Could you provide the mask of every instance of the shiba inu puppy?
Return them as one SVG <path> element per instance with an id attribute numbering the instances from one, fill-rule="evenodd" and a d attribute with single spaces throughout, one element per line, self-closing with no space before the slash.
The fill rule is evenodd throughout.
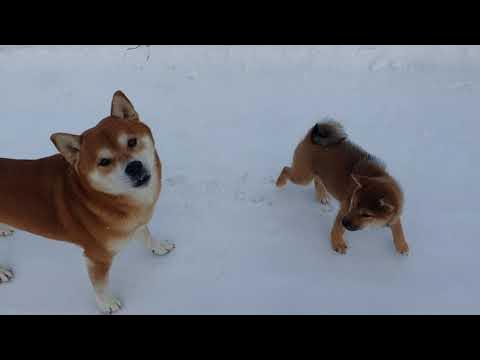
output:
<path id="1" fill-rule="evenodd" d="M 94 127 L 78 135 L 58 133 L 52 135 L 51 140 L 61 154 L 35 160 L 0 159 L 0 235 L 10 235 L 15 228 L 51 239 L 73 243 L 83 248 L 89 275 L 95 292 L 97 304 L 103 313 L 113 313 L 121 308 L 120 302 L 109 293 L 108 286 L 109 269 L 115 256 L 131 238 L 142 238 L 154 254 L 163 255 L 171 251 L 175 245 L 152 239 L 148 226 L 161 190 L 161 164 L 150 129 L 140 119 L 132 104 L 120 90 L 113 95 L 110 116 L 102 120 Z M 10 281 L 13 276 L 13 270 L 0 267 L 0 283 Z"/>
<path id="2" fill-rule="evenodd" d="M 286 185 L 288 180 L 298 185 L 307 185 L 314 181 L 317 199 L 325 206 L 329 201 L 329 194 L 339 201 L 340 207 L 331 234 L 331 243 L 334 250 L 339 253 L 346 254 L 347 245 L 344 239 L 344 230 L 355 231 L 370 227 L 380 227 L 387 226 L 391 229 L 396 250 L 402 254 L 407 254 L 409 249 L 405 239 L 400 218 L 403 206 L 403 195 L 400 187 L 393 177 L 387 173 L 385 165 L 377 159 L 349 140 L 341 124 L 330 119 L 315 125 L 297 147 L 293 159 L 292 167 L 284 167 L 276 182 L 277 187 L 282 187 Z"/>

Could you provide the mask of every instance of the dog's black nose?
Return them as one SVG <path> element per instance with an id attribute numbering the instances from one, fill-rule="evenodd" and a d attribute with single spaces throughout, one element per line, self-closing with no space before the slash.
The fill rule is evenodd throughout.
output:
<path id="1" fill-rule="evenodd" d="M 125 170 L 125 172 L 128 176 L 132 177 L 136 177 L 142 174 L 144 170 L 144 168 L 142 162 L 138 161 L 131 161 L 127 166 Z"/>
<path id="2" fill-rule="evenodd" d="M 342 220 L 342 224 L 345 228 L 349 229 L 348 228 L 352 226 L 351 222 L 348 219 L 344 218 Z"/>

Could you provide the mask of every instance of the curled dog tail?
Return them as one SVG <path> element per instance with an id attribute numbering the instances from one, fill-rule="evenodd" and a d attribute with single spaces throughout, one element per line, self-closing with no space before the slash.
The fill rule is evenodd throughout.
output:
<path id="1" fill-rule="evenodd" d="M 328 146 L 337 144 L 347 139 L 347 135 L 342 125 L 338 122 L 332 119 L 328 118 L 318 123 L 313 127 L 311 134 L 311 139 L 313 143 L 319 145 L 324 146 Z"/>

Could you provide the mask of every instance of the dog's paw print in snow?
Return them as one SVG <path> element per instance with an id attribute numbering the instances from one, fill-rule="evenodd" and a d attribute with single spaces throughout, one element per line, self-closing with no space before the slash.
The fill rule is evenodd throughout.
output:
<path id="1" fill-rule="evenodd" d="M 212 193 L 223 192 L 224 189 L 223 188 L 216 180 L 206 180 L 202 185 L 203 191 L 206 193 L 210 194 Z"/>
<path id="2" fill-rule="evenodd" d="M 174 187 L 178 185 L 182 185 L 186 183 L 187 181 L 187 180 L 186 176 L 182 175 L 179 175 L 171 177 L 165 179 L 165 183 L 169 186 Z"/>
<path id="3" fill-rule="evenodd" d="M 272 176 L 262 178 L 261 180 L 255 179 L 250 179 L 250 176 L 248 172 L 246 172 L 239 176 L 237 183 L 237 188 L 234 193 L 234 199 L 237 200 L 244 201 L 248 203 L 256 206 L 265 205 L 272 206 L 273 202 L 266 196 L 257 190 L 253 195 L 252 192 L 254 191 L 249 191 L 249 185 L 258 186 L 259 184 L 266 194 L 268 192 L 267 188 L 275 182 Z M 265 185 L 269 185 L 266 188 Z"/>
<path id="4" fill-rule="evenodd" d="M 268 185 L 272 185 L 275 184 L 276 180 L 273 176 L 270 176 L 263 178 L 263 183 Z"/>
<path id="5" fill-rule="evenodd" d="M 373 51 L 378 49 L 378 46 L 370 45 L 362 45 L 357 48 L 357 52 L 366 51 Z"/>
<path id="6" fill-rule="evenodd" d="M 198 76 L 199 75 L 195 72 L 192 72 L 188 74 L 187 73 L 186 78 L 189 80 L 196 80 Z"/>
<path id="7" fill-rule="evenodd" d="M 369 71 L 372 72 L 383 71 L 381 70 L 388 71 L 396 71 L 402 69 L 403 66 L 401 62 L 395 59 L 387 59 L 383 57 L 377 57 L 371 61 L 370 62 L 368 66 Z"/>
<path id="8" fill-rule="evenodd" d="M 451 89 L 455 91 L 464 91 L 471 92 L 473 89 L 473 83 L 466 81 L 464 82 L 457 82 L 451 85 L 450 88 Z"/>
<path id="9" fill-rule="evenodd" d="M 235 199 L 240 200 L 245 200 L 247 197 L 247 195 L 245 191 L 237 191 L 235 194 Z"/>
<path id="10" fill-rule="evenodd" d="M 252 205 L 259 206 L 263 205 L 272 206 L 273 202 L 267 195 L 269 190 L 276 180 L 271 176 L 264 177 L 259 180 L 257 179 L 253 179 L 249 182 L 249 173 L 245 172 L 240 176 L 237 189 L 235 192 L 235 199 L 238 200 L 245 201 Z M 253 191 L 249 191 L 249 185 L 259 186 L 260 184 L 261 189 L 257 189 L 254 194 Z"/>
<path id="11" fill-rule="evenodd" d="M 266 195 L 259 194 L 247 195 L 249 194 L 245 191 L 241 190 L 235 193 L 235 199 L 238 200 L 242 201 L 246 201 L 251 204 L 257 206 L 266 205 L 271 206 L 273 205 L 273 201 L 272 201 L 265 196 Z"/>
<path id="12" fill-rule="evenodd" d="M 260 195 L 253 195 L 248 198 L 249 202 L 255 205 L 262 205 L 265 203 L 269 203 L 265 197 L 266 196 Z"/>

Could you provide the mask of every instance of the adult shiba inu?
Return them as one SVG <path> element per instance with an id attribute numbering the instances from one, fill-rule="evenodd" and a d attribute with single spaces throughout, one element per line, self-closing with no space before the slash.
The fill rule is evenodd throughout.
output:
<path id="1" fill-rule="evenodd" d="M 337 121 L 327 120 L 315 125 L 297 147 L 293 159 L 292 167 L 284 167 L 275 184 L 279 187 L 285 186 L 288 180 L 299 185 L 307 185 L 314 181 L 317 199 L 323 204 L 328 204 L 329 194 L 339 201 L 340 207 L 331 234 L 331 243 L 334 250 L 339 253 L 346 254 L 347 245 L 343 237 L 345 230 L 355 231 L 370 227 L 378 227 L 387 226 L 391 228 L 394 244 L 398 253 L 407 254 L 409 249 L 405 239 L 400 218 L 403 205 L 403 195 L 399 185 L 387 172 L 384 164 L 349 140 L 343 128 Z"/>
<path id="2" fill-rule="evenodd" d="M 161 190 L 161 163 L 155 148 L 154 140 L 149 127 L 142 122 L 131 103 L 121 91 L 117 91 L 113 97 L 110 116 L 102 120 L 94 127 L 79 135 L 60 133 L 52 134 L 51 139 L 60 154 L 36 160 L 0 159 L 0 234 L 9 236 L 14 228 L 52 239 L 73 243 L 83 248 L 89 275 L 96 295 L 97 304 L 102 312 L 112 313 L 120 309 L 121 303 L 111 295 L 108 289 L 109 271 L 114 257 L 131 238 L 142 238 L 155 255 L 164 255 L 174 248 L 173 244 L 152 240 L 148 226 Z M 0 266 L 0 282 L 8 282 L 13 276 L 12 270 Z"/>

